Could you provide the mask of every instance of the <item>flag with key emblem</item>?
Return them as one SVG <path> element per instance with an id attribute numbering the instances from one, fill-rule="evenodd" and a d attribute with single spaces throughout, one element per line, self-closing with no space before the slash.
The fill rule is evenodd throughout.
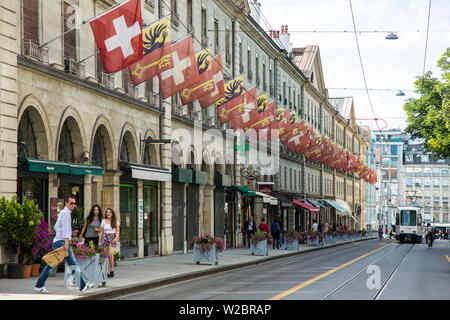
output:
<path id="1" fill-rule="evenodd" d="M 219 100 L 225 98 L 224 78 L 223 73 L 222 58 L 222 54 L 219 54 L 212 59 L 211 60 L 211 70 L 212 78 L 214 82 L 214 91 L 200 97 L 198 100 L 202 109 L 204 109 L 215 103 Z"/>
<path id="2" fill-rule="evenodd" d="M 183 105 L 190 103 L 205 95 L 209 94 L 215 90 L 215 86 L 213 77 L 214 73 L 212 62 L 213 58 L 209 53 L 209 49 L 205 49 L 196 54 L 196 58 L 199 75 L 199 81 L 188 87 L 184 89 L 180 92 L 180 97 Z"/>
<path id="3" fill-rule="evenodd" d="M 142 27 L 141 4 L 141 0 L 129 0 L 114 8 L 102 14 L 90 22 L 90 24 L 99 52 L 107 73 L 112 73 L 121 70 L 138 61 L 143 57 Z"/>
<path id="4" fill-rule="evenodd" d="M 171 51 L 170 32 L 170 21 L 168 16 L 149 26 L 143 30 L 143 50 L 144 56 L 142 59 L 128 67 L 134 86 L 154 77 L 160 73 L 173 67 Z"/>
<path id="5" fill-rule="evenodd" d="M 221 99 L 216 102 L 216 106 L 218 109 L 218 113 L 221 123 L 226 123 L 231 119 L 242 114 L 244 111 L 244 97 L 245 89 L 243 83 L 243 77 L 242 75 L 230 81 L 225 84 L 225 98 Z"/>
<path id="6" fill-rule="evenodd" d="M 161 93 L 163 100 L 179 92 L 195 83 L 199 81 L 199 73 L 193 49 L 192 36 L 190 35 L 170 46 L 171 47 L 172 53 L 173 68 L 170 69 L 158 74 Z"/>
<path id="7" fill-rule="evenodd" d="M 245 130 L 249 130 L 243 128 L 250 126 L 256 119 L 258 111 L 257 110 L 257 96 L 256 87 L 253 87 L 244 93 L 244 101 L 242 110 L 238 109 L 233 113 L 237 116 L 230 114 L 229 118 L 231 126 L 234 130 L 244 129 Z"/>

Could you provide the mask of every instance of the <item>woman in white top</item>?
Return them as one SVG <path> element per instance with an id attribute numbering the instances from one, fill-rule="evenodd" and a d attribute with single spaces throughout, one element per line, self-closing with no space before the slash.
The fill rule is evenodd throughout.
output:
<path id="1" fill-rule="evenodd" d="M 116 215 L 113 209 L 109 208 L 105 210 L 105 217 L 102 221 L 100 226 L 99 239 L 99 246 L 108 247 L 108 252 L 110 256 L 108 266 L 108 278 L 114 277 L 114 257 L 115 249 L 119 240 L 120 228 L 119 222 L 117 220 Z"/>

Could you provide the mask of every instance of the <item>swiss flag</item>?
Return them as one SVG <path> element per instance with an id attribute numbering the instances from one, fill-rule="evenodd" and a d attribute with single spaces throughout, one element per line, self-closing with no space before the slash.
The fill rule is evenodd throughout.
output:
<path id="1" fill-rule="evenodd" d="M 128 0 L 117 7 L 101 15 L 90 22 L 90 24 L 99 52 L 107 73 L 112 73 L 121 70 L 138 61 L 143 57 L 142 23 L 141 10 L 141 0 Z"/>
<path id="2" fill-rule="evenodd" d="M 224 80 L 222 62 L 222 56 L 223 55 L 219 54 L 211 60 L 211 66 L 213 75 L 212 77 L 214 82 L 214 86 L 215 90 L 212 92 L 199 98 L 198 100 L 200 104 L 202 109 L 204 109 L 215 103 L 219 100 L 225 98 Z"/>
<path id="3" fill-rule="evenodd" d="M 171 46 L 172 54 L 173 68 L 170 69 L 158 74 L 161 92 L 163 99 L 165 99 L 177 93 L 199 81 L 199 73 L 192 43 L 192 37 L 190 34 L 189 36 L 177 42 Z"/>
<path id="4" fill-rule="evenodd" d="M 257 107 L 257 97 L 256 86 L 244 93 L 244 104 L 243 113 L 232 118 L 230 116 L 230 120 L 231 127 L 235 130 L 243 129 L 246 127 L 248 128 L 244 130 L 248 130 L 250 125 L 256 120 L 258 112 Z"/>

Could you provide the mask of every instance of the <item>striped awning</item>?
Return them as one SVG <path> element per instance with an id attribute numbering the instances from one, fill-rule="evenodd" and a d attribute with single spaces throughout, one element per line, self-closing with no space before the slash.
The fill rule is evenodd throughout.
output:
<path id="1" fill-rule="evenodd" d="M 319 213 L 320 211 L 320 210 L 311 206 L 310 205 L 303 202 L 299 201 L 295 199 L 293 199 L 293 204 L 299 206 L 308 210 L 312 213 Z"/>

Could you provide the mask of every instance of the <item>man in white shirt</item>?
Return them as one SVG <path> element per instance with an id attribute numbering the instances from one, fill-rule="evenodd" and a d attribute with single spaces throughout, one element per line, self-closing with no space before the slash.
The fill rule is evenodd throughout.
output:
<path id="1" fill-rule="evenodd" d="M 65 204 L 65 208 L 60 212 L 54 227 L 56 234 L 52 246 L 53 250 L 64 246 L 67 251 L 68 249 L 68 255 L 65 260 L 72 270 L 72 275 L 69 279 L 70 285 L 74 278 L 81 292 L 86 291 L 90 285 L 90 283 L 86 283 L 81 275 L 72 251 L 70 244 L 72 233 L 72 224 L 71 213 L 76 204 L 76 200 L 74 196 L 69 196 L 64 199 Z M 56 268 L 56 266 L 52 267 L 46 265 L 40 275 L 35 287 L 35 290 L 41 293 L 50 293 L 44 286 L 51 269 Z"/>
<path id="2" fill-rule="evenodd" d="M 313 222 L 312 229 L 313 232 L 318 231 L 318 225 L 316 220 L 314 218 Z"/>

